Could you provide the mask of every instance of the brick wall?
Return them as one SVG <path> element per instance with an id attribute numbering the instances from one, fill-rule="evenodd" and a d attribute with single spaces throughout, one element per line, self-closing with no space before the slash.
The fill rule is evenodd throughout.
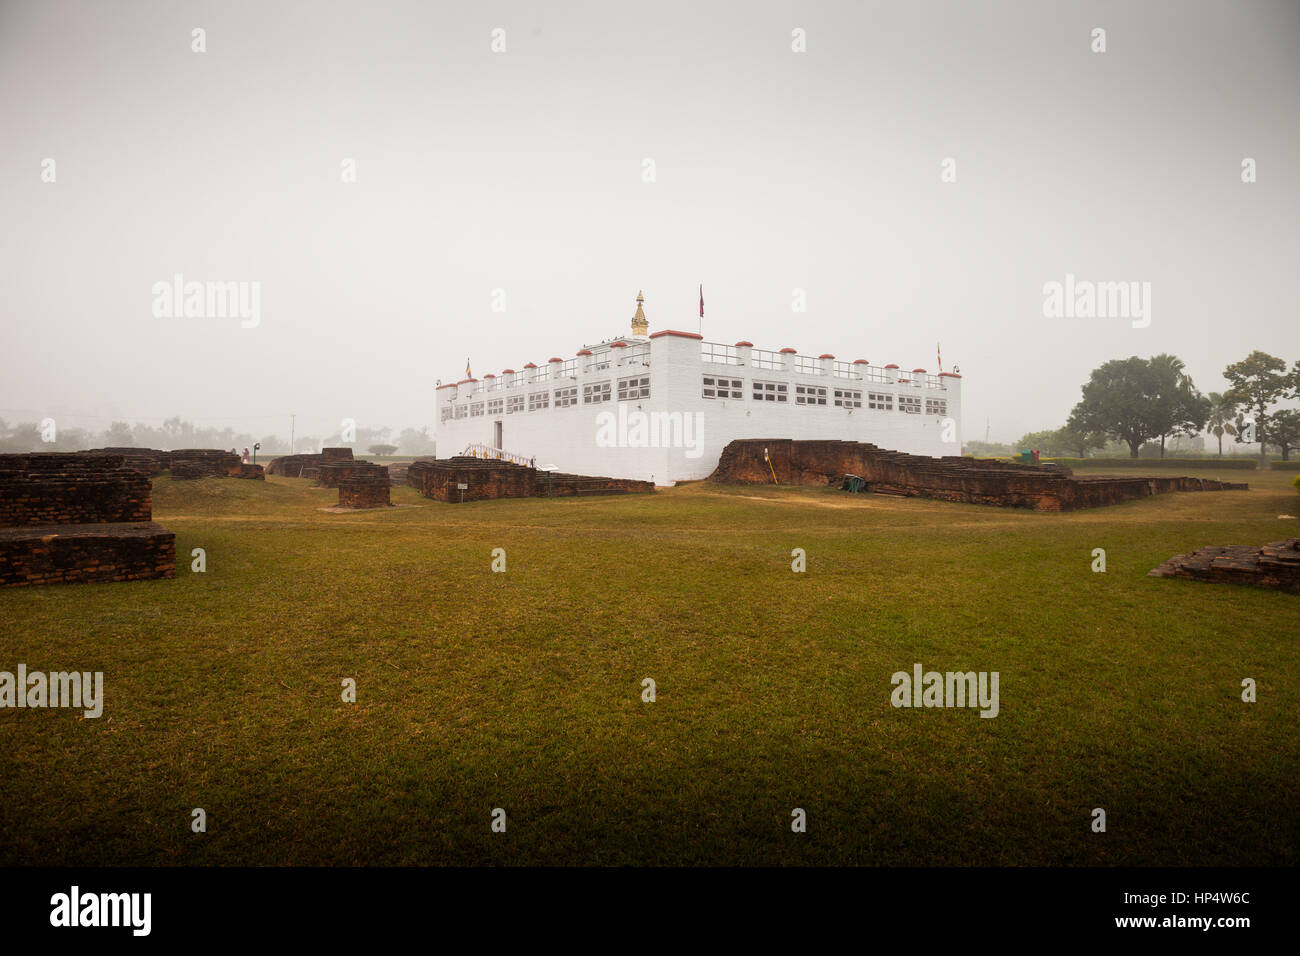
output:
<path id="1" fill-rule="evenodd" d="M 391 483 L 385 468 L 384 474 L 368 474 L 341 478 L 338 483 L 339 497 L 339 507 L 363 509 L 386 507 L 391 505 L 390 497 Z"/>
<path id="2" fill-rule="evenodd" d="M 653 482 L 595 476 L 582 476 L 557 472 L 549 473 L 525 466 L 497 460 L 457 457 L 443 460 L 421 460 L 411 463 L 406 472 L 408 483 L 426 497 L 447 503 L 454 503 L 501 498 L 530 497 L 545 497 L 550 496 L 561 497 L 654 492 Z M 463 491 L 456 486 L 462 483 L 468 486 Z"/>
<path id="3" fill-rule="evenodd" d="M 774 471 L 778 484 L 839 486 L 847 474 L 855 475 L 867 481 L 867 491 L 1045 511 L 1066 511 L 1107 505 L 1171 491 L 1246 489 L 1246 485 L 1182 477 L 1074 477 L 1070 469 L 1059 465 L 1026 465 L 952 456 L 933 458 L 885 450 L 864 442 L 771 440 L 736 440 L 726 447 L 710 480 L 734 484 L 772 484 Z"/>
<path id="4" fill-rule="evenodd" d="M 263 466 L 243 463 L 241 455 L 220 449 L 197 449 L 161 450 L 138 448 L 107 448 L 92 450 L 83 454 L 94 456 L 120 458 L 129 467 L 148 477 L 153 477 L 170 470 L 173 478 L 194 478 L 212 476 L 223 476 L 252 479 L 264 479 Z"/>
<path id="5" fill-rule="evenodd" d="M 0 586 L 8 587 L 52 583 L 133 580 L 175 576 L 174 534 L 152 522 L 151 480 L 138 465 L 127 465 L 121 455 L 81 452 L 0 456 Z"/>
<path id="6" fill-rule="evenodd" d="M 151 522 L 124 524 L 89 524 L 29 529 L 0 529 L 0 586 L 9 587 L 59 583 L 122 581 L 175 577 L 175 551 L 174 534 Z"/>
<path id="7" fill-rule="evenodd" d="M 151 521 L 152 491 L 149 479 L 124 463 L 121 457 L 80 453 L 34 453 L 23 455 L 0 455 L 0 527 L 117 522 Z"/>
<path id="8" fill-rule="evenodd" d="M 341 448 L 324 448 L 320 453 L 288 455 L 275 458 L 268 465 L 266 470 L 268 474 L 281 475 L 289 477 L 302 477 L 302 469 L 307 466 L 316 467 L 325 462 L 353 461 L 352 449 L 347 447 Z"/>

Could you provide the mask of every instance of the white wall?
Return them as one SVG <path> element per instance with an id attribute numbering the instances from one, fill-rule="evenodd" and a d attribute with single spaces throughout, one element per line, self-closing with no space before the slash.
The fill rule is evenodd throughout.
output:
<path id="1" fill-rule="evenodd" d="M 782 370 L 755 369 L 748 347 L 734 350 L 740 365 L 703 363 L 699 338 L 660 334 L 650 340 L 649 369 L 641 356 L 624 357 L 633 349 L 609 349 L 612 365 L 605 371 L 584 371 L 581 361 L 573 377 L 557 378 L 558 362 L 542 371 L 546 381 L 487 391 L 483 380 L 436 389 L 435 430 L 440 455 L 456 455 L 470 443 L 493 444 L 493 422 L 503 422 L 502 448 L 572 473 L 652 480 L 659 484 L 707 477 L 714 469 L 724 446 L 736 438 L 834 439 L 870 442 L 886 449 L 936 456 L 960 453 L 961 378 L 954 376 L 915 375 L 907 370 L 883 370 L 878 366 L 854 366 L 851 379 L 834 375 L 832 359 L 816 360 L 824 375 L 801 374 L 794 370 L 795 355 L 782 355 Z M 618 378 L 648 372 L 651 379 L 651 398 L 625 403 L 623 436 L 635 441 L 635 412 L 698 415 L 699 433 L 690 435 L 694 447 L 600 447 L 599 413 L 620 414 L 616 393 Z M 442 408 L 450 403 L 466 404 L 545 390 L 550 390 L 552 406 L 543 410 L 442 421 Z M 555 408 L 554 389 L 576 384 L 581 399 L 583 383 L 610 381 L 614 398 L 608 403 Z M 702 379 L 707 373 L 743 380 L 743 399 L 703 399 Z M 788 389 L 785 403 L 753 401 L 751 383 L 755 380 L 784 382 Z M 942 418 L 924 414 L 924 398 L 946 400 L 946 417 L 955 420 L 954 441 L 944 443 Z M 796 405 L 795 386 L 799 384 L 827 387 L 827 407 Z M 852 410 L 832 406 L 835 387 L 861 390 L 864 407 Z M 868 391 L 893 394 L 893 411 L 872 410 L 866 407 Z M 920 396 L 923 414 L 906 414 L 898 411 L 898 395 Z M 898 383 L 898 379 L 920 379 L 926 387 Z M 870 374 L 889 377 L 888 384 L 866 380 Z M 660 439 L 665 445 L 685 437 L 680 433 Z"/>

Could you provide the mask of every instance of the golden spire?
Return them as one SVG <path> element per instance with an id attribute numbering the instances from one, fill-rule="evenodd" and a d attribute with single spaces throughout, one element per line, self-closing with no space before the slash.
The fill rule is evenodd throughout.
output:
<path id="1" fill-rule="evenodd" d="M 644 337 L 648 335 L 648 321 L 645 316 L 642 306 L 644 301 L 643 294 L 639 290 L 637 298 L 637 308 L 631 323 L 632 334 L 635 336 Z"/>

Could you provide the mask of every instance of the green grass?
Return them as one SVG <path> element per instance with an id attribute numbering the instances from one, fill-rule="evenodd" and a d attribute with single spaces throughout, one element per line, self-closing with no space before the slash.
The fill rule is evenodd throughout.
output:
<path id="1" fill-rule="evenodd" d="M 1251 481 L 1251 492 L 1170 495 L 1082 513 L 1053 515 L 805 488 L 686 486 L 648 496 L 439 505 L 397 488 L 393 500 L 416 507 L 349 514 L 321 513 L 336 497 L 299 479 L 155 481 L 155 519 L 177 533 L 178 578 L 168 581 L 0 591 L 0 668 L 103 670 L 105 716 L 88 721 L 72 710 L 0 710 L 0 864 L 816 863 L 891 864 L 1274 864 L 1297 862 L 1300 597 L 1273 592 L 1144 576 L 1168 556 L 1211 544 L 1262 543 L 1300 534 L 1291 471 L 1244 475 L 1207 468 L 1198 475 Z M 890 675 L 920 660 L 928 670 L 999 670 L 1002 713 L 989 721 L 972 710 L 892 709 Z M 491 808 L 507 809 L 508 833 L 489 832 Z M 808 833 L 790 833 L 791 808 L 808 811 Z M 1089 832 L 1092 808 L 1107 809 L 1108 833 Z M 207 810 L 208 833 L 190 833 L 191 808 Z M 190 551 L 206 548 L 207 573 L 189 572 Z M 1258 703 L 1240 701 L 1242 678 L 1258 681 Z M 339 700 L 344 677 L 357 679 L 358 703 Z M 807 549 L 807 573 L 790 572 L 794 547 Z M 1089 571 L 1095 547 L 1106 548 L 1107 574 Z M 507 549 L 507 573 L 489 571 L 495 547 Z M 657 702 L 641 702 L 642 678 L 658 682 Z"/>

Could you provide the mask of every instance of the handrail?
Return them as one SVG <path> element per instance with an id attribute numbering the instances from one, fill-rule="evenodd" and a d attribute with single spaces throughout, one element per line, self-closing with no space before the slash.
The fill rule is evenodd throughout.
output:
<path id="1" fill-rule="evenodd" d="M 470 443 L 461 454 L 467 456 L 508 461 L 522 465 L 530 466 L 531 459 L 525 456 L 516 454 L 482 443 Z"/>

